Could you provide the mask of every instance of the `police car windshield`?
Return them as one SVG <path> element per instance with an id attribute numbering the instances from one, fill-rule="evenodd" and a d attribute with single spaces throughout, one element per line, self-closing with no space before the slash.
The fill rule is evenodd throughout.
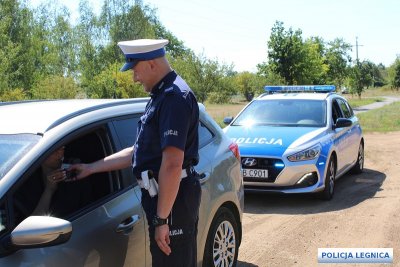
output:
<path id="1" fill-rule="evenodd" d="M 40 136 L 29 134 L 17 134 L 15 135 L 0 135 L 0 180 L 4 177 L 7 172 L 19 161 L 21 157 L 29 151 L 39 140 Z"/>
<path id="2" fill-rule="evenodd" d="M 242 126 L 263 125 L 278 126 L 301 127 L 324 127 L 326 124 L 326 101 L 322 100 L 313 100 L 276 99 L 272 100 L 256 100 L 246 107 L 246 108 L 235 120 L 232 124 L 234 126 Z"/>

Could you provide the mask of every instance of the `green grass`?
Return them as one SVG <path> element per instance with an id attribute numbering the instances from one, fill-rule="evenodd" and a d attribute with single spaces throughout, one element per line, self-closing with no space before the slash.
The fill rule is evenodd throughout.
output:
<path id="1" fill-rule="evenodd" d="M 226 126 L 223 122 L 223 119 L 230 116 L 235 117 L 243 108 L 248 102 L 244 101 L 240 101 L 240 102 L 229 104 L 215 104 L 205 103 L 205 106 L 208 113 L 221 127 L 222 128 Z"/>
<path id="2" fill-rule="evenodd" d="M 383 98 L 374 97 L 372 98 L 363 98 L 359 99 L 358 97 L 354 98 L 350 97 L 352 98 L 346 98 L 349 102 L 352 108 L 356 108 L 362 106 L 374 103 L 375 102 L 380 102 L 384 100 Z"/>
<path id="3" fill-rule="evenodd" d="M 364 132 L 383 132 L 400 131 L 400 102 L 396 102 L 378 109 L 368 111 L 368 112 L 358 114 L 357 116 L 360 120 L 361 126 Z"/>

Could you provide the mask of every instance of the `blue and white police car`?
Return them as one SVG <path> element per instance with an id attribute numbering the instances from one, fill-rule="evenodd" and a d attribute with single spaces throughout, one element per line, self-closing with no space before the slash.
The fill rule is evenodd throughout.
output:
<path id="1" fill-rule="evenodd" d="M 335 93 L 335 86 L 328 85 L 318 86 L 265 86 L 266 92 L 250 102 L 235 118 L 225 118 L 224 122 L 229 125 L 223 131 L 239 146 L 244 183 L 246 191 L 293 193 L 317 193 L 320 198 L 328 200 L 334 196 L 335 180 L 347 172 L 361 173 L 364 165 L 364 139 L 359 121 L 346 99 Z"/>

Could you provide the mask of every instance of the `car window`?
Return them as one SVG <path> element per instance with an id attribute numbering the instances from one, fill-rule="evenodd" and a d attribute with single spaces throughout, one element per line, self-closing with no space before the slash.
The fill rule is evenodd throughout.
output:
<path id="1" fill-rule="evenodd" d="M 39 141 L 41 137 L 37 135 L 29 134 L 14 134 L 12 135 L 0 135 L 0 179 L 7 173 L 12 166 L 14 166 L 17 161 Z"/>
<path id="2" fill-rule="evenodd" d="M 351 118 L 353 114 L 352 115 L 352 110 L 350 109 L 348 105 L 344 100 L 340 99 L 337 100 L 341 109 L 343 113 L 344 118 Z"/>
<path id="3" fill-rule="evenodd" d="M 115 126 L 116 133 L 121 143 L 122 148 L 132 146 L 136 140 L 137 132 L 137 125 L 140 118 L 138 117 L 134 117 L 120 118 L 113 121 L 114 128 Z M 198 129 L 199 137 L 199 146 L 202 147 L 209 143 L 214 136 L 214 135 L 200 120 Z"/>
<path id="4" fill-rule="evenodd" d="M 332 119 L 334 124 L 335 124 L 338 118 L 343 118 L 342 112 L 340 108 L 339 103 L 336 101 L 339 99 L 334 99 L 332 102 Z"/>
<path id="5" fill-rule="evenodd" d="M 40 214 L 33 214 L 37 209 L 42 198 L 46 197 L 47 187 L 46 180 L 50 176 L 46 172 L 46 166 L 45 162 L 62 146 L 64 149 L 64 155 L 62 159 L 64 163 L 75 163 L 79 162 L 86 163 L 93 162 L 111 154 L 111 145 L 108 139 L 108 135 L 105 128 L 102 127 L 85 133 L 64 144 L 55 146 L 38 160 L 24 177 L 15 186 L 10 194 L 13 211 L 9 213 L 14 215 L 14 226 L 30 215 L 51 215 L 56 217 L 68 219 L 85 209 L 92 209 L 94 203 L 100 203 L 106 199 L 112 194 L 122 189 L 118 176 L 112 172 L 96 173 L 84 179 L 72 181 L 62 181 L 57 183 L 56 190 L 51 194 L 50 199 L 46 208 L 40 209 Z"/>
<path id="6" fill-rule="evenodd" d="M 289 126 L 295 126 L 293 127 L 301 126 L 320 127 L 326 125 L 326 102 L 319 100 L 304 100 L 282 99 L 275 99 L 271 100 L 261 100 L 253 101 L 235 120 L 232 125 L 234 126 L 239 125 L 245 126 L 256 125 L 266 125 Z"/>
<path id="7" fill-rule="evenodd" d="M 205 124 L 200 121 L 198 129 L 199 137 L 199 148 L 201 148 L 208 144 L 212 139 L 214 136 L 214 135 L 205 125 Z"/>
<path id="8" fill-rule="evenodd" d="M 116 131 L 116 133 L 121 143 L 122 148 L 129 147 L 133 146 L 136 140 L 137 132 L 137 128 L 138 122 L 140 118 L 139 115 L 138 116 L 132 117 L 119 118 L 113 121 L 113 124 Z"/>

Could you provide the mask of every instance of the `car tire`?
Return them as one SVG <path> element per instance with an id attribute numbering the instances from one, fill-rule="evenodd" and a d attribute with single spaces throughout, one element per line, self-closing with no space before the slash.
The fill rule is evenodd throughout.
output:
<path id="1" fill-rule="evenodd" d="M 232 212 L 227 208 L 221 207 L 217 212 L 213 220 L 208 234 L 206 243 L 205 248 L 203 260 L 203 267 L 226 266 L 236 266 L 238 254 L 239 244 L 239 239 L 238 225 Z"/>
<path id="2" fill-rule="evenodd" d="M 325 187 L 323 191 L 319 193 L 319 198 L 325 200 L 331 200 L 334 194 L 335 188 L 336 171 L 334 159 L 330 158 L 328 165 L 327 171 L 325 177 L 325 179 L 324 184 L 325 182 Z"/>
<path id="3" fill-rule="evenodd" d="M 356 163 L 352 168 L 351 171 L 351 173 L 355 174 L 359 174 L 363 172 L 364 164 L 364 146 L 363 142 L 360 142 L 357 158 Z"/>

